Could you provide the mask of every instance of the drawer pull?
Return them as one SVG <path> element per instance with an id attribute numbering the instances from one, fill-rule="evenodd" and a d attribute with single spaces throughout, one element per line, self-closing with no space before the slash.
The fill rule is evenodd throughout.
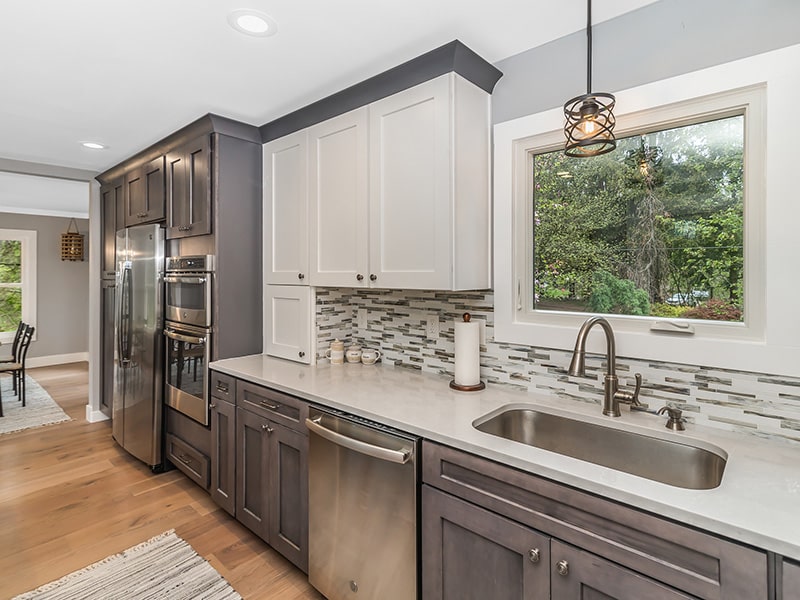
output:
<path id="1" fill-rule="evenodd" d="M 263 406 L 271 410 L 276 411 L 280 409 L 282 405 L 278 404 L 273 404 L 268 402 L 264 400 L 263 400 L 259 403 Z"/>
<path id="2" fill-rule="evenodd" d="M 532 548 L 534 549 L 530 549 L 528 554 L 529 556 L 529 560 L 533 563 L 537 563 L 539 562 L 541 557 L 540 554 L 540 550 L 537 548 Z"/>
<path id="3" fill-rule="evenodd" d="M 563 576 L 567 576 L 569 572 L 569 563 L 565 560 L 560 560 L 556 565 L 556 570 L 559 575 Z"/>
<path id="4" fill-rule="evenodd" d="M 218 382 L 216 386 L 216 390 L 220 392 L 227 393 L 229 392 L 229 388 L 228 384 L 224 384 L 220 382 Z"/>
<path id="5" fill-rule="evenodd" d="M 184 464 L 189 465 L 191 461 L 188 457 L 184 455 L 180 455 L 179 458 Z"/>

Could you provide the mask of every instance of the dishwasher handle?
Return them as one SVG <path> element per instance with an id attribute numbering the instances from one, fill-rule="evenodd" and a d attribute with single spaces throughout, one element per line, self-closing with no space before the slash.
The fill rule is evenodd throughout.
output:
<path id="1" fill-rule="evenodd" d="M 410 460 L 412 453 L 410 449 L 394 450 L 360 441 L 331 430 L 323 426 L 319 421 L 319 417 L 314 419 L 306 418 L 305 422 L 308 429 L 323 438 L 333 443 L 368 456 L 393 463 L 404 464 Z"/>

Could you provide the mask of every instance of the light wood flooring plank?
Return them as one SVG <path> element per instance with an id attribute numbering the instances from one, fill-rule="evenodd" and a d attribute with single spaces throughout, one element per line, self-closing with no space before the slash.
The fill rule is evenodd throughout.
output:
<path id="1" fill-rule="evenodd" d="M 210 496 L 176 470 L 154 476 L 147 467 L 123 451 L 112 439 L 110 422 L 86 423 L 85 415 L 88 393 L 88 372 L 86 363 L 29 369 L 29 374 L 41 384 L 73 420 L 69 422 L 0 436 L 0 574 L 0 598 L 7 598 L 37 587 L 172 528 L 206 558 L 246 600 L 325 600 L 309 585 L 305 575 L 212 502 Z"/>

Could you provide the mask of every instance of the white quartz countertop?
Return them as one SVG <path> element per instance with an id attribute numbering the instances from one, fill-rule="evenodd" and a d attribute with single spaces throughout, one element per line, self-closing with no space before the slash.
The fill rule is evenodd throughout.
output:
<path id="1" fill-rule="evenodd" d="M 492 384 L 481 392 L 458 392 L 450 389 L 448 378 L 389 366 L 353 364 L 308 366 L 262 355 L 255 355 L 212 362 L 211 369 L 300 397 L 310 402 L 346 411 L 408 432 L 633 506 L 795 559 L 800 559 L 800 447 L 777 441 L 765 440 L 689 424 L 684 432 L 671 432 L 664 427 L 665 418 L 648 413 L 623 411 L 621 418 L 603 417 L 599 405 L 534 394 Z M 474 420 L 507 405 L 523 405 L 591 422 L 670 439 L 716 445 L 727 453 L 728 461 L 720 487 L 710 490 L 689 490 L 667 485 L 481 432 L 471 426 Z"/>

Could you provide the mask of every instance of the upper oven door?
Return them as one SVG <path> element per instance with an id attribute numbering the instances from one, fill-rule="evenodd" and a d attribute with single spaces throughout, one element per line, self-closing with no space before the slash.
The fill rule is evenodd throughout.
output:
<path id="1" fill-rule="evenodd" d="M 172 321 L 202 327 L 211 327 L 211 273 L 195 273 L 191 274 L 167 273 L 164 278 L 166 300 L 165 304 L 166 308 L 165 319 Z"/>

